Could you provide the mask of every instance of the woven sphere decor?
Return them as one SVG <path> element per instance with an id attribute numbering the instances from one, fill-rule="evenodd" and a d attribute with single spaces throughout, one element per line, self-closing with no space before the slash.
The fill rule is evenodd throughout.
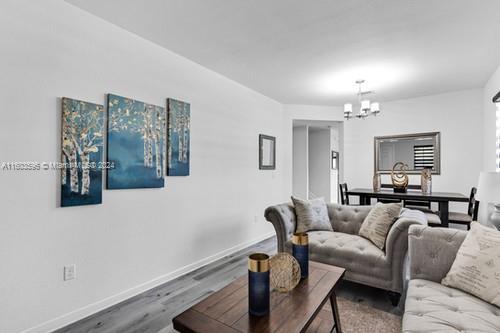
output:
<path id="1" fill-rule="evenodd" d="M 300 281 L 301 277 L 301 273 L 299 264 L 295 258 L 291 255 L 287 253 L 281 252 L 273 256 L 270 260 L 270 281 L 271 287 L 275 290 L 279 292 L 288 292 L 292 290 L 297 286 Z"/>

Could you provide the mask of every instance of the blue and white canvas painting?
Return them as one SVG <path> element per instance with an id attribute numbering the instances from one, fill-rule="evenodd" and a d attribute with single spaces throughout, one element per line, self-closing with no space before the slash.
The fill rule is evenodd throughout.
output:
<path id="1" fill-rule="evenodd" d="M 188 176 L 190 172 L 190 104 L 188 103 L 169 98 L 167 99 L 168 115 L 168 161 L 167 176 Z"/>
<path id="2" fill-rule="evenodd" d="M 104 110 L 104 106 L 68 98 L 62 98 L 62 141 L 61 146 L 62 150 L 61 187 L 61 207 L 98 204 L 102 204 L 102 172 L 103 150 Z"/>
<path id="3" fill-rule="evenodd" d="M 108 117 L 107 154 L 110 167 L 107 173 L 107 189 L 156 188 L 164 187 L 164 183 L 166 148 L 166 119 L 165 108 L 158 106 L 111 94 L 108 94 Z"/>

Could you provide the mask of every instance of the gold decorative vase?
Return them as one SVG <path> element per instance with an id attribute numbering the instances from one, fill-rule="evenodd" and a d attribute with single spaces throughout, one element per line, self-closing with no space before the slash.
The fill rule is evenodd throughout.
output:
<path id="1" fill-rule="evenodd" d="M 421 189 L 423 194 L 431 194 L 432 192 L 432 170 L 428 168 L 425 169 L 421 171 Z"/>
<path id="2" fill-rule="evenodd" d="M 408 165 L 402 162 L 398 162 L 394 164 L 394 165 L 391 172 L 391 178 L 394 189 L 394 192 L 405 193 L 406 193 L 409 181 L 409 178 L 406 172 L 408 169 Z"/>
<path id="3" fill-rule="evenodd" d="M 381 190 L 381 178 L 380 174 L 376 173 L 375 173 L 373 177 L 373 189 L 376 193 L 377 192 Z"/>

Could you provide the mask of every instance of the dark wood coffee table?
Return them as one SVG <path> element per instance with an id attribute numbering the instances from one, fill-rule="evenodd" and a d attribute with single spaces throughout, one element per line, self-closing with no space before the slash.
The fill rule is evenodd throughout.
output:
<path id="1" fill-rule="evenodd" d="M 280 332 L 285 333 L 308 332 L 308 328 L 315 332 L 333 332 L 342 333 L 336 300 L 335 287 L 344 275 L 345 269 L 337 267 L 314 262 L 310 262 L 309 277 L 301 282 L 294 290 L 288 293 L 271 292 L 271 311 L 268 317 L 256 317 L 248 315 L 248 293 L 247 276 L 243 276 L 179 315 L 173 319 L 173 328 L 182 333 L 201 333 Z M 330 301 L 332 316 L 326 317 L 328 306 L 323 307 L 328 300 Z"/>

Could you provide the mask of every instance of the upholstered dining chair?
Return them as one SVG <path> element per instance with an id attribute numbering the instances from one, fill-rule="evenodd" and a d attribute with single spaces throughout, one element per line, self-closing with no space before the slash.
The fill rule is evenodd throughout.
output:
<path id="1" fill-rule="evenodd" d="M 471 190 L 469 200 L 467 213 L 457 212 L 449 212 L 449 223 L 457 224 L 462 225 L 466 225 L 468 230 L 470 230 L 470 225 L 472 221 L 477 221 L 477 218 L 479 206 L 479 201 L 475 200 L 475 196 L 477 192 L 477 188 L 473 187 Z"/>

